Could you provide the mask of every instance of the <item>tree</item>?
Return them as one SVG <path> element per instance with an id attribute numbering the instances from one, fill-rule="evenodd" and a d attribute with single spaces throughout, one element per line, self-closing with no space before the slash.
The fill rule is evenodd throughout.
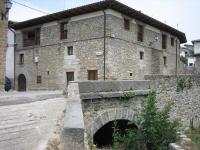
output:
<path id="1" fill-rule="evenodd" d="M 169 143 L 175 142 L 176 140 L 176 133 L 178 129 L 180 126 L 180 124 L 178 120 L 170 120 L 170 116 L 169 114 L 172 107 L 172 103 L 167 104 L 164 108 L 163 110 L 159 110 L 156 106 L 157 101 L 156 98 L 156 92 L 154 91 L 150 91 L 147 99 L 144 103 L 142 112 L 139 114 L 139 118 L 137 123 L 139 126 L 137 130 L 135 129 L 127 129 L 122 135 L 115 123 L 114 129 L 115 128 L 113 135 L 113 141 L 114 149 L 116 150 L 120 150 L 119 148 L 117 149 L 117 145 L 123 145 L 123 149 L 126 150 L 140 150 L 142 146 L 143 148 L 141 149 L 156 150 L 167 150 L 168 148 Z M 135 121 L 133 121 L 129 123 L 131 124 Z"/>

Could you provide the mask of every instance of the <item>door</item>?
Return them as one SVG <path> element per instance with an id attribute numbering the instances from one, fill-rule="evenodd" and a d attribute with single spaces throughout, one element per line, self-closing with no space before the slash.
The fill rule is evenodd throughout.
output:
<path id="1" fill-rule="evenodd" d="M 68 72 L 66 73 L 67 79 L 67 85 L 68 85 L 70 81 L 74 81 L 74 72 Z"/>
<path id="2" fill-rule="evenodd" d="M 98 80 L 98 71 L 96 70 L 88 70 L 88 80 Z"/>
<path id="3" fill-rule="evenodd" d="M 18 91 L 26 91 L 26 77 L 22 74 L 21 73 L 18 77 Z"/>

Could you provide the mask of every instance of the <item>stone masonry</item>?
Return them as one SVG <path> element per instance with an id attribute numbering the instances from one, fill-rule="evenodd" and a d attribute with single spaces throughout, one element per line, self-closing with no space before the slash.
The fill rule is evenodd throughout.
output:
<path id="1" fill-rule="evenodd" d="M 7 40 L 7 21 L 3 20 L 0 20 L 0 91 L 3 90 L 4 90 L 4 86 L 5 74 L 5 55 Z M 4 5 L 4 1 L 2 0 L 0 2 L 0 14 L 5 11 Z"/>
<path id="2" fill-rule="evenodd" d="M 31 26 L 27 28 L 23 28 L 16 31 L 17 35 L 16 38 L 17 46 L 15 58 L 16 70 L 15 76 L 16 80 L 16 86 L 18 86 L 17 80 L 20 74 L 24 74 L 27 82 L 27 90 L 44 89 L 65 89 L 67 83 L 66 72 L 74 72 L 74 79 L 75 81 L 88 79 L 88 70 L 98 70 L 98 79 L 103 81 L 104 75 L 104 14 L 102 10 L 94 12 L 66 18 L 68 22 L 68 38 L 64 40 L 60 40 L 60 24 L 63 20 L 54 21 L 36 26 Z M 177 43 L 178 52 L 179 50 L 180 39 L 177 37 L 167 32 L 143 23 L 133 18 L 131 18 L 123 14 L 111 9 L 106 9 L 106 36 L 105 65 L 106 79 L 111 80 L 131 80 L 144 79 L 144 74 L 174 74 L 176 67 L 176 44 L 171 46 L 171 38 L 172 36 Z M 37 28 L 36 27 L 40 28 L 40 46 L 35 46 L 23 47 L 23 32 L 27 30 Z M 144 25 L 144 42 L 137 42 L 137 26 L 139 23 Z M 167 50 L 162 50 L 162 35 L 163 33 L 167 35 Z M 130 30 L 124 30 L 124 18 L 130 19 Z M 69 56 L 67 53 L 67 48 L 72 45 L 73 47 L 74 54 Z M 19 64 L 19 54 L 24 54 L 24 65 Z M 42 77 L 42 83 L 36 83 L 36 79 L 38 75 Z M 144 58 L 140 60 L 140 52 L 144 52 Z M 35 56 L 39 58 L 38 64 L 34 62 Z M 165 55 L 167 59 L 165 66 L 163 58 Z M 156 37 L 158 37 L 158 41 L 154 42 Z"/>
<path id="3" fill-rule="evenodd" d="M 64 138 L 66 146 L 66 150 L 70 149 L 75 149 L 80 150 L 80 144 L 82 150 L 84 143 L 87 144 L 93 141 L 93 137 L 98 130 L 111 121 L 121 119 L 135 121 L 137 126 L 137 122 L 133 119 L 137 119 L 137 114 L 141 111 L 142 107 L 141 103 L 146 97 L 150 89 L 156 90 L 158 103 L 157 104 L 159 108 L 163 108 L 169 101 L 174 103 L 170 115 L 171 119 L 180 119 L 182 124 L 181 131 L 189 127 L 193 124 L 194 127 L 198 127 L 200 124 L 200 109 L 199 96 L 200 76 L 183 75 L 175 76 L 149 75 L 144 77 L 149 80 L 143 81 L 92 81 L 94 82 L 86 81 L 72 82 L 67 89 L 69 89 L 67 106 L 66 110 L 64 126 Z M 177 92 L 177 80 L 181 78 L 184 79 L 191 79 L 192 85 L 190 89 L 186 88 L 181 92 Z M 124 91 L 130 91 L 130 89 L 135 92 L 135 96 L 129 100 L 124 101 L 122 98 Z"/>

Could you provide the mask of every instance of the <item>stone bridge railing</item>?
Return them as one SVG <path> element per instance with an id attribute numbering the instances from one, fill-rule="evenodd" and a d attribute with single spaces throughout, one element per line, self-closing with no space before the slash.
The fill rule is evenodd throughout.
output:
<path id="1" fill-rule="evenodd" d="M 86 137 L 85 135 L 89 136 L 93 136 L 97 130 L 110 121 L 117 119 L 121 119 L 132 120 L 135 113 L 141 110 L 141 99 L 145 97 L 148 93 L 150 88 L 149 81 L 84 81 L 80 82 L 71 82 L 68 88 L 68 97 L 67 106 L 64 124 L 64 130 L 63 134 L 65 145 L 65 150 L 81 150 L 85 149 Z M 123 95 L 123 91 L 130 91 L 130 90 L 134 91 L 135 95 L 131 101 L 125 102 L 120 99 Z"/>

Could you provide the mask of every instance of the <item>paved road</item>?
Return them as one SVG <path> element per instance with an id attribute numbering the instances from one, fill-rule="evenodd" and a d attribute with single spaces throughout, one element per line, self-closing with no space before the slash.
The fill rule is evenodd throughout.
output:
<path id="1" fill-rule="evenodd" d="M 62 97 L 63 96 L 62 91 L 36 91 L 20 92 L 13 91 L 9 92 L 0 92 L 0 106 L 10 105 L 19 104 L 30 103 L 32 102 L 46 100 L 46 99 Z"/>
<path id="2" fill-rule="evenodd" d="M 43 150 L 48 140 L 51 136 L 56 128 L 56 124 L 57 120 L 62 114 L 65 108 L 66 104 L 66 100 L 63 96 L 58 98 L 48 99 L 41 101 L 37 101 L 29 103 L 23 104 L 12 105 L 0 106 L 0 150 Z"/>

